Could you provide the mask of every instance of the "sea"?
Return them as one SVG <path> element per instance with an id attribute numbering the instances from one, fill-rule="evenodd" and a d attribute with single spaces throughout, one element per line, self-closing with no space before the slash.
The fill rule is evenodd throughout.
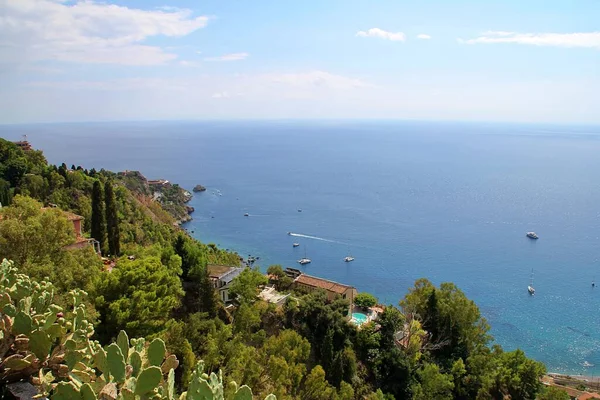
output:
<path id="1" fill-rule="evenodd" d="M 262 270 L 273 264 L 303 269 L 306 273 L 348 284 L 377 296 L 382 303 L 397 304 L 417 279 L 425 277 L 434 283 L 453 282 L 477 305 L 490 324 L 495 341 L 507 350 L 523 349 L 528 356 L 544 362 L 549 371 L 585 375 L 600 374 L 600 127 L 533 124 L 399 121 L 281 121 L 211 121 L 86 123 L 0 126 L 0 137 L 16 140 L 25 135 L 35 148 L 42 149 L 50 162 L 114 170 L 139 170 L 150 179 L 165 178 L 190 190 L 199 183 L 208 189 L 195 195 L 189 204 L 194 207 L 193 220 L 183 226 L 195 237 L 247 256 L 257 256 Z M 306 255 L 313 262 L 301 267 L 296 261 Z M 531 297 L 526 290 L 532 277 L 536 293 Z M 536 231 L 540 240 L 527 239 L 525 232 Z M 350 254 L 356 260 L 347 264 L 342 260 Z"/>

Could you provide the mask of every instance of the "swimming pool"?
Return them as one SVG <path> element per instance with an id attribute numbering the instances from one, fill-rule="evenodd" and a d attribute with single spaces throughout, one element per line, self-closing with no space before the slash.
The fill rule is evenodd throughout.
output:
<path id="1" fill-rule="evenodd" d="M 352 322 L 358 325 L 360 325 L 367 322 L 367 315 L 363 313 L 355 312 L 356 313 L 352 313 Z"/>

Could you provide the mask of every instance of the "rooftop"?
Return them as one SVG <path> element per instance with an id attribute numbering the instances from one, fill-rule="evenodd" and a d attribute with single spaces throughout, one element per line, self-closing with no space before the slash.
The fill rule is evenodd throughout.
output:
<path id="1" fill-rule="evenodd" d="M 296 278 L 296 282 L 309 286 L 315 287 L 327 290 L 333 292 L 341 294 L 354 287 L 342 284 L 332 281 L 303 274 Z"/>
<path id="2" fill-rule="evenodd" d="M 283 302 L 289 295 L 290 294 L 282 294 L 276 291 L 275 288 L 271 287 L 266 287 L 268 288 L 263 289 L 259 295 L 259 297 L 263 300 L 271 303 L 276 304 Z"/>
<path id="3" fill-rule="evenodd" d="M 212 264 L 207 266 L 210 278 L 217 279 L 224 281 L 226 283 L 230 282 L 242 272 L 244 268 L 235 267 L 220 265 L 216 265 Z"/>

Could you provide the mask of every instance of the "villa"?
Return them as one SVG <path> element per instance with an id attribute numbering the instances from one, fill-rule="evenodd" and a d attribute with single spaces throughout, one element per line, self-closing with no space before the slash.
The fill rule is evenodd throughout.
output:
<path id="1" fill-rule="evenodd" d="M 225 304 L 232 300 L 229 296 L 229 291 L 230 285 L 234 278 L 240 275 L 244 268 L 212 264 L 207 266 L 209 275 L 214 287 L 219 292 L 219 297 Z"/>
<path id="2" fill-rule="evenodd" d="M 357 294 L 357 290 L 352 286 L 347 285 L 325 279 L 312 276 L 305 274 L 301 271 L 293 268 L 287 268 L 285 271 L 286 275 L 293 279 L 293 287 L 306 292 L 312 292 L 320 290 L 324 290 L 327 296 L 328 300 L 332 301 L 338 296 L 349 301 L 352 305 Z"/>

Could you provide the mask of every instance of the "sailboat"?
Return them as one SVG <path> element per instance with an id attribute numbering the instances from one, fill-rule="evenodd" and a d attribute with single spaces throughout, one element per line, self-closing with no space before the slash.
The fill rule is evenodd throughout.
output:
<path id="1" fill-rule="evenodd" d="M 530 295 L 534 295 L 535 294 L 535 290 L 533 286 L 533 269 L 532 269 L 530 281 L 530 283 L 528 287 L 528 291 Z"/>
<path id="2" fill-rule="evenodd" d="M 297 261 L 299 264 L 303 265 L 311 263 L 311 261 L 306 255 L 306 246 L 305 248 L 305 256 L 301 259 Z"/>

